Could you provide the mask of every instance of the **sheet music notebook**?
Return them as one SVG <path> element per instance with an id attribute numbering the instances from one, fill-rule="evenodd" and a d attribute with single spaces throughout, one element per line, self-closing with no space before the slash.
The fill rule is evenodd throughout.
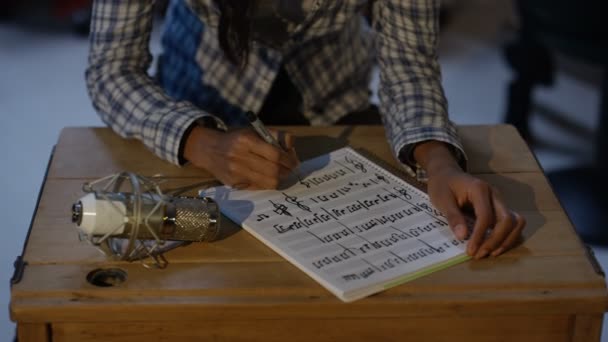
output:
<path id="1" fill-rule="evenodd" d="M 299 176 L 296 172 L 288 180 L 294 184 L 281 190 L 249 191 L 222 186 L 201 191 L 201 195 L 212 197 L 219 203 L 221 212 L 314 279 L 346 303 L 353 301 L 461 262 L 467 260 L 465 241 L 457 239 L 450 229 L 445 218 L 431 205 L 427 195 L 351 148 L 346 147 L 302 163 L 299 168 Z"/>

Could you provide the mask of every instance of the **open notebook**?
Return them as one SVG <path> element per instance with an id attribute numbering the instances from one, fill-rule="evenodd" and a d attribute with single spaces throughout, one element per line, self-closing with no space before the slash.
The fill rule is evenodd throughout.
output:
<path id="1" fill-rule="evenodd" d="M 431 205 L 426 194 L 353 149 L 346 147 L 302 163 L 281 190 L 254 191 L 238 190 L 222 186 L 201 191 L 200 195 L 214 198 L 219 204 L 221 212 L 314 279 L 342 300 L 347 302 L 359 299 L 388 288 L 467 260 L 466 242 L 455 238 L 444 217 Z"/>

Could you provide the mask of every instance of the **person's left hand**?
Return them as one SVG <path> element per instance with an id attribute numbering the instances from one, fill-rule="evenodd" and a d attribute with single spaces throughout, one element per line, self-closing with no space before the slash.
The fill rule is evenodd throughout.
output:
<path id="1" fill-rule="evenodd" d="M 487 183 L 463 171 L 443 144 L 438 142 L 423 143 L 422 148 L 417 147 L 415 152 L 417 160 L 422 164 L 427 172 L 428 180 L 428 193 L 433 205 L 445 215 L 450 226 L 458 238 L 463 240 L 469 235 L 463 208 L 471 208 L 475 215 L 475 222 L 467 247 L 467 253 L 477 259 L 483 258 L 489 255 L 497 256 L 514 246 L 518 242 L 525 224 L 525 219 L 519 214 L 509 209 L 504 202 L 498 191 Z"/>

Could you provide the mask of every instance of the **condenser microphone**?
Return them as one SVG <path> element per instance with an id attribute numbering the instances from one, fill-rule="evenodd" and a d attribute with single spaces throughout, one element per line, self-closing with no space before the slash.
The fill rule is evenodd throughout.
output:
<path id="1" fill-rule="evenodd" d="M 112 255 L 122 260 L 131 261 L 153 256 L 156 266 L 163 267 L 166 262 L 162 256 L 163 247 L 181 242 L 211 242 L 218 238 L 220 230 L 220 213 L 218 204 L 212 198 L 204 197 L 171 196 L 162 193 L 157 183 L 147 178 L 131 173 L 123 172 L 89 183 L 85 183 L 82 190 L 87 193 L 72 205 L 71 218 L 78 228 L 81 238 L 101 248 L 104 253 Z M 125 191 L 125 179 L 130 185 Z"/>
<path id="2" fill-rule="evenodd" d="M 209 198 L 181 197 L 167 197 L 162 199 L 158 196 L 145 197 L 142 206 L 142 215 L 146 218 L 143 227 L 134 225 L 131 218 L 135 217 L 133 205 L 128 205 L 133 202 L 132 194 L 118 193 L 107 193 L 103 198 L 94 193 L 88 193 L 72 206 L 72 221 L 78 226 L 82 233 L 88 236 L 104 236 L 108 234 L 116 238 L 127 238 L 134 234 L 140 239 L 154 239 L 197 242 L 210 242 L 217 239 L 219 231 L 219 210 L 216 202 Z"/>

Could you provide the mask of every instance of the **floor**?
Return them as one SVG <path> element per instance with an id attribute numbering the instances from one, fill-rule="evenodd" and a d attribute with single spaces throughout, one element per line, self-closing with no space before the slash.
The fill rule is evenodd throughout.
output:
<path id="1" fill-rule="evenodd" d="M 0 146 L 8 146 L 10 151 L 5 153 L 0 171 L 0 188 L 6 193 L 0 200 L 0 216 L 4 220 L 0 252 L 0 307 L 6 308 L 0 311 L 0 341 L 10 341 L 14 334 L 14 325 L 8 318 L 9 280 L 13 271 L 12 262 L 20 253 L 51 149 L 63 126 L 98 126 L 102 124 L 92 108 L 86 93 L 83 74 L 86 63 L 87 41 L 61 28 L 49 29 L 14 23 L 0 23 L 0 117 L 3 132 L 0 136 Z M 443 70 L 444 87 L 449 101 L 451 117 L 457 124 L 499 123 L 502 119 L 505 85 L 511 75 L 501 57 L 499 46 L 513 33 L 513 21 L 508 0 L 487 1 L 469 0 L 455 3 L 454 12 L 441 39 L 440 58 Z M 538 108 L 551 111 L 559 108 L 559 113 L 568 117 L 579 128 L 574 135 L 539 116 L 533 122 L 533 131 L 545 142 L 534 150 L 543 167 L 548 171 L 587 162 L 591 157 L 589 135 L 593 133 L 599 98 L 597 70 L 575 65 L 572 61 L 563 60 L 554 88 L 537 90 L 535 96 Z M 604 269 L 608 269 L 608 248 L 594 247 L 595 252 Z M 155 34 L 152 51 L 158 53 L 158 34 Z M 602 341 L 608 341 L 607 332 Z"/>

